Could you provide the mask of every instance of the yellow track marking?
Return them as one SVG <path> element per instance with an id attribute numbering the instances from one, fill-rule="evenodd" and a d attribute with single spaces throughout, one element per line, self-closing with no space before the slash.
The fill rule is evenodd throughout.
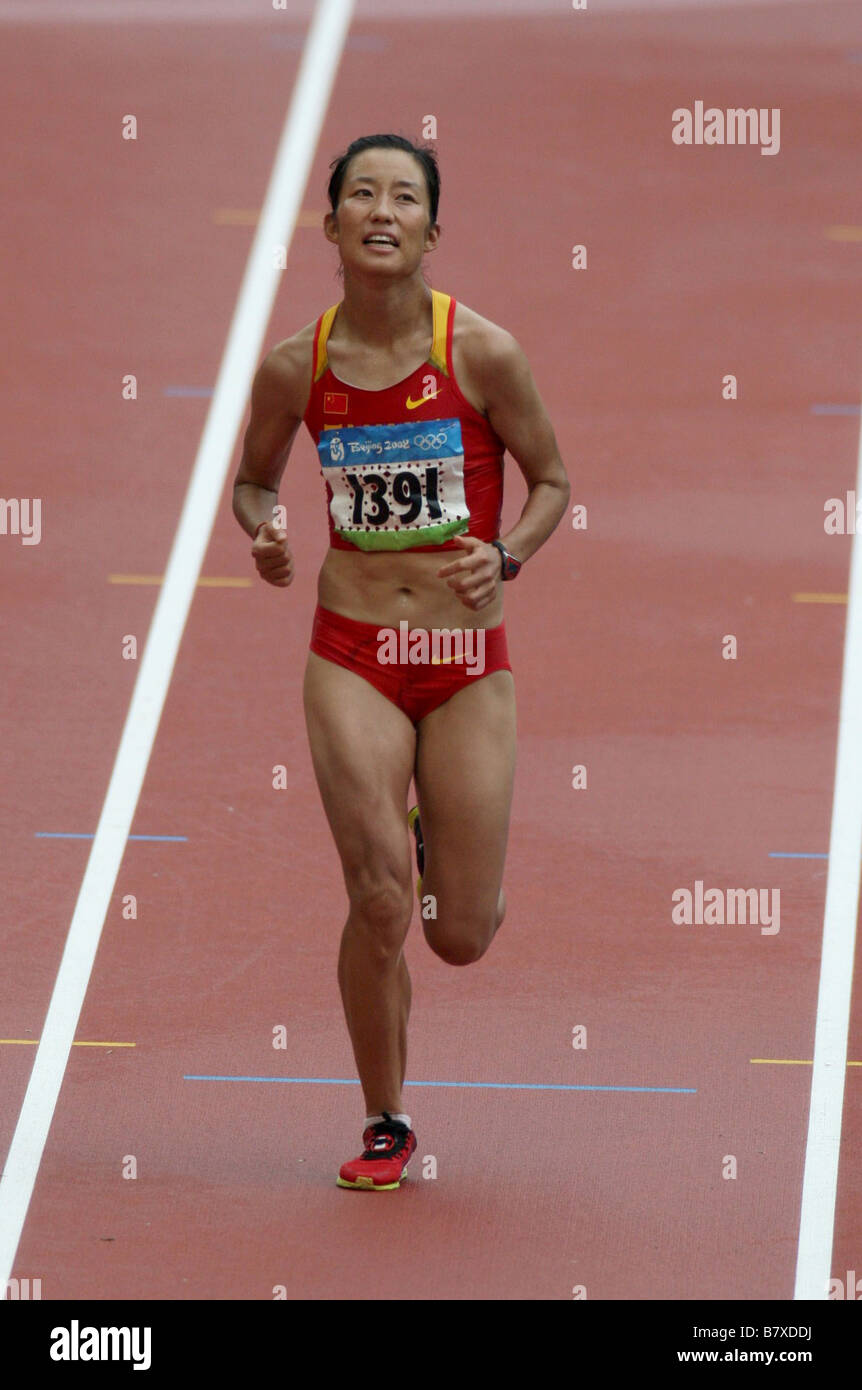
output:
<path id="1" fill-rule="evenodd" d="M 813 1065 L 813 1059 L 758 1059 L 750 1059 L 750 1064 L 800 1065 Z M 847 1061 L 846 1066 L 862 1066 L 862 1062 L 858 1061 Z"/>
<path id="2" fill-rule="evenodd" d="M 862 226 L 844 225 L 829 226 L 826 230 L 827 238 L 838 241 L 847 242 L 862 242 Z"/>
<path id="3" fill-rule="evenodd" d="M 842 604 L 847 604 L 848 596 L 846 593 L 797 593 L 792 595 L 793 602 L 803 603 Z"/>

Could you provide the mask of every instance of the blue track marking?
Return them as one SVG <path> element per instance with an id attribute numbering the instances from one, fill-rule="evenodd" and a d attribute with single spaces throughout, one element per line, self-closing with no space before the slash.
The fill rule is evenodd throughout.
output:
<path id="1" fill-rule="evenodd" d="M 817 404 L 811 406 L 811 413 L 818 415 L 837 415 L 858 416 L 862 411 L 862 407 L 858 404 L 830 404 Z"/>
<path id="2" fill-rule="evenodd" d="M 169 386 L 164 389 L 163 395 L 167 396 L 176 397 L 194 397 L 207 398 L 212 397 L 214 388 L 210 387 L 176 386 Z"/>
<path id="3" fill-rule="evenodd" d="M 770 852 L 768 857 L 775 858 L 798 859 L 828 859 L 828 853 L 814 852 Z"/>
<path id="4" fill-rule="evenodd" d="M 172 835 L 137 835 L 133 834 L 126 837 L 131 841 L 180 842 L 187 842 L 188 837 Z M 40 832 L 39 832 L 34 832 L 36 838 L 76 839 L 89 840 L 95 839 L 93 833 Z"/>
<path id="5" fill-rule="evenodd" d="M 695 1094 L 697 1088 L 605 1085 L 575 1085 L 532 1083 L 501 1083 L 446 1081 L 408 1081 L 404 1082 L 404 1086 L 512 1090 L 555 1091 L 602 1091 Z M 258 1076 L 206 1075 L 184 1075 L 183 1080 L 221 1082 L 257 1082 L 291 1084 L 347 1085 L 356 1087 L 360 1084 L 358 1079 Z"/>

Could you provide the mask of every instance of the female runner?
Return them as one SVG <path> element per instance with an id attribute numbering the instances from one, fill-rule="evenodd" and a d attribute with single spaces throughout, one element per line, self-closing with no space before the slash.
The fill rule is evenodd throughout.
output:
<path id="1" fill-rule="evenodd" d="M 552 428 L 521 349 L 509 333 L 424 282 L 423 257 L 438 246 L 439 176 L 434 152 L 393 134 L 356 139 L 332 166 L 324 234 L 338 249 L 344 286 L 341 302 L 268 353 L 253 382 L 250 418 L 234 490 L 234 514 L 253 541 L 252 554 L 262 579 L 285 588 L 293 581 L 294 561 L 287 534 L 272 520 L 280 479 L 301 421 L 317 444 L 329 510 L 330 548 L 318 580 L 318 600 L 304 685 L 305 714 L 316 778 L 343 868 L 349 904 L 338 963 L 339 986 L 367 1110 L 362 1155 L 340 1167 L 339 1186 L 371 1190 L 397 1189 L 416 1145 L 410 1117 L 401 1110 L 411 986 L 403 950 L 413 908 L 410 825 L 416 837 L 425 936 L 434 953 L 451 965 L 467 965 L 485 954 L 504 916 L 502 882 L 515 763 L 515 697 L 503 622 L 502 587 L 549 537 L 565 512 L 570 490 Z M 499 538 L 504 450 L 509 449 L 525 479 L 529 495 L 516 526 Z M 406 815 L 411 779 L 415 783 L 420 817 Z"/>

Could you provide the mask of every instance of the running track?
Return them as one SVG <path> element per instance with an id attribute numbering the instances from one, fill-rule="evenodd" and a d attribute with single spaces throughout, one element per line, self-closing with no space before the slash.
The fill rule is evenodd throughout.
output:
<path id="1" fill-rule="evenodd" d="M 507 617 L 519 695 L 520 757 L 507 876 L 509 917 L 488 957 L 468 970 L 452 971 L 429 954 L 415 925 L 407 951 L 415 988 L 407 1106 L 438 1175 L 379 1199 L 335 1189 L 337 1164 L 354 1150 L 363 1111 L 357 1087 L 276 1078 L 350 1079 L 354 1070 L 334 975 L 344 896 L 307 753 L 299 689 L 326 529 L 313 446 L 302 436 L 282 488 L 300 567 L 291 591 L 221 584 L 197 589 L 133 826 L 128 843 L 75 1037 L 111 1046 L 73 1047 L 13 1269 L 52 1299 L 272 1299 L 354 1298 L 385 1299 L 567 1299 L 582 1285 L 589 1299 L 792 1299 L 828 861 L 770 856 L 828 851 L 846 606 L 793 596 L 847 594 L 850 539 L 823 533 L 823 502 L 854 487 L 860 420 L 859 304 L 862 208 L 854 137 L 862 114 L 862 33 L 852 4 L 813 4 L 645 13 L 511 14 L 394 22 L 362 9 L 351 26 L 266 343 L 286 336 L 340 296 L 332 254 L 318 231 L 328 159 L 358 133 L 438 121 L 444 242 L 428 264 L 430 281 L 512 330 L 528 352 L 589 527 L 562 526 L 510 593 Z M 91 844 L 96 827 L 139 663 L 121 659 L 126 634 L 144 643 L 158 589 L 110 577 L 162 575 L 206 414 L 216 373 L 304 38 L 306 10 L 236 23 L 2 23 L 3 169 L 17 203 L 4 265 L 11 303 L 2 494 L 42 498 L 41 544 L 0 535 L 3 578 L 5 911 L 0 1026 L 0 1044 L 0 1154 L 13 1134 Z M 695 102 L 781 109 L 781 151 L 672 145 L 671 111 Z M 848 1068 L 831 1272 L 862 1268 L 862 1068 Z M 694 884 L 781 890 L 780 931 L 672 923 L 671 893 Z M 231 515 L 227 488 L 201 573 L 210 579 L 252 579 L 247 546 Z M 862 1062 L 859 1009 L 853 1011 L 847 1057 Z M 506 517 L 517 515 L 523 491 L 511 465 Z M 588 246 L 589 270 L 570 269 L 573 244 Z M 724 374 L 737 375 L 739 400 L 721 400 Z M 138 141 L 120 139 L 125 114 L 138 116 Z M 138 400 L 121 399 L 125 374 L 138 377 Z M 737 636 L 738 659 L 721 659 L 724 634 Z M 587 766 L 587 789 L 572 789 L 573 765 Z M 287 767 L 287 789 L 272 790 L 275 764 Z"/>

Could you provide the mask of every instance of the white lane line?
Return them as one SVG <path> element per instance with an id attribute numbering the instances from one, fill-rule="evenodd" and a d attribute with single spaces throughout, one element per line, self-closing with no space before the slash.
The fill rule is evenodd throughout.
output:
<path id="1" fill-rule="evenodd" d="M 247 264 L 208 415 L 80 892 L 78 897 L 32 1071 L 0 1183 L 0 1289 L 10 1276 L 93 966 L 105 918 L 143 782 L 185 624 L 218 507 L 280 277 L 273 248 L 280 243 L 289 246 L 354 7 L 354 0 L 320 0 L 311 25 L 257 230 Z"/>
<path id="2" fill-rule="evenodd" d="M 862 849 L 862 547 L 854 534 L 852 545 L 829 855 L 808 1132 L 805 1157 L 795 1291 L 796 1300 L 823 1300 L 828 1296 L 832 1254 L 851 1000 Z M 862 497 L 862 432 L 860 428 L 856 491 Z"/>

